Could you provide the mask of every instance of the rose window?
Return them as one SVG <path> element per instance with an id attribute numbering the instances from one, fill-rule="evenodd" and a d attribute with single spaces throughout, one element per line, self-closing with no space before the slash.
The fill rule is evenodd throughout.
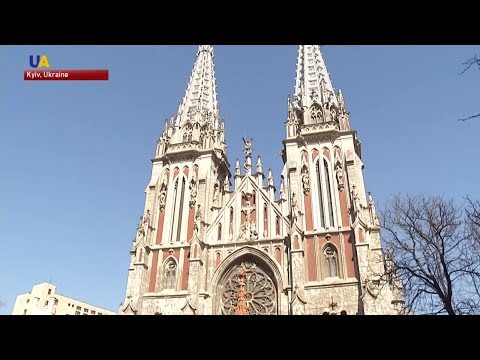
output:
<path id="1" fill-rule="evenodd" d="M 231 271 L 224 284 L 224 290 L 221 300 L 221 313 L 227 315 L 243 314 L 256 315 L 261 315 L 276 314 L 277 308 L 277 298 L 275 285 L 270 277 L 253 263 L 249 262 L 243 262 Z"/>

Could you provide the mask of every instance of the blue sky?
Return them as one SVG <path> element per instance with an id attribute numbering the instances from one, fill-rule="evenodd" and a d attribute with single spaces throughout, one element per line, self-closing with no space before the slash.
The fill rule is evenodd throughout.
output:
<path id="1" fill-rule="evenodd" d="M 68 296 L 116 311 L 125 294 L 130 247 L 144 203 L 144 190 L 149 181 L 153 153 L 165 119 L 175 112 L 184 93 L 198 46 L 2 46 L 0 50 L 0 122 L 1 129 L 0 258 L 0 314 L 11 314 L 16 295 L 29 291 L 34 284 L 52 280 L 60 294 Z M 443 194 L 461 201 L 466 194 L 479 199 L 480 191 L 476 183 L 480 175 L 478 163 L 479 150 L 480 118 L 461 123 L 456 120 L 480 112 L 480 70 L 473 68 L 462 76 L 462 62 L 480 52 L 477 46 L 328 46 L 321 47 L 335 89 L 342 89 L 353 128 L 357 130 L 362 143 L 365 183 L 381 208 L 392 193 Z M 279 154 L 285 134 L 284 124 L 287 108 L 287 96 L 293 92 L 297 46 L 233 46 L 215 46 L 215 65 L 220 112 L 225 119 L 229 161 L 233 166 L 236 158 L 243 156 L 242 134 L 253 137 L 254 157 L 261 154 L 264 169 L 272 168 L 277 186 L 282 163 Z M 29 54 L 47 54 L 51 67 L 60 69 L 107 68 L 110 72 L 110 81 L 74 82 L 23 81 L 23 71 L 29 67 Z"/>

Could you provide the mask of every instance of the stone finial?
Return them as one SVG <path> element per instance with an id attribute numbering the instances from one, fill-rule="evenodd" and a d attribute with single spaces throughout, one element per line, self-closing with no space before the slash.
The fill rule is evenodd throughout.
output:
<path id="1" fill-rule="evenodd" d="M 269 186 L 273 187 L 274 185 L 274 180 L 273 176 L 272 171 L 273 170 L 269 169 L 268 174 L 267 181 L 268 179 L 268 186 Z"/>
<path id="2" fill-rule="evenodd" d="M 236 176 L 240 176 L 240 163 L 238 158 L 236 159 L 235 170 L 235 174 Z"/>
<path id="3" fill-rule="evenodd" d="M 262 173 L 263 171 L 263 169 L 260 156 L 258 156 L 256 167 L 257 174 L 258 173 Z"/>

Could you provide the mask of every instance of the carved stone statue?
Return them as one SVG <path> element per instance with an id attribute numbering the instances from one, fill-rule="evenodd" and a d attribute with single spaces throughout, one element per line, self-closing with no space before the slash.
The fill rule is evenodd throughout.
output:
<path id="1" fill-rule="evenodd" d="M 166 203 L 166 198 L 167 188 L 165 183 L 162 183 L 160 190 L 159 199 L 159 205 L 160 211 L 163 211 L 165 207 Z"/>
<path id="2" fill-rule="evenodd" d="M 213 205 L 214 207 L 218 207 L 219 205 L 219 187 L 218 180 L 214 187 L 213 201 Z"/>
<path id="3" fill-rule="evenodd" d="M 306 169 L 305 169 L 302 175 L 302 177 L 303 191 L 305 195 L 308 195 L 310 191 L 310 182 L 309 175 Z"/>
<path id="4" fill-rule="evenodd" d="M 136 241 L 142 241 L 145 235 L 145 231 L 143 225 L 143 218 L 142 215 L 139 219 L 139 222 L 137 226 L 137 230 Z"/>
<path id="5" fill-rule="evenodd" d="M 201 206 L 199 203 L 197 206 L 197 210 L 195 214 L 195 218 L 194 229 L 196 233 L 199 233 L 201 230 L 202 219 Z"/>
<path id="6" fill-rule="evenodd" d="M 297 197 L 295 193 L 292 194 L 291 202 L 292 220 L 292 225 L 297 221 L 298 215 L 298 202 Z"/>
<path id="7" fill-rule="evenodd" d="M 336 177 L 339 191 L 343 191 L 345 186 L 344 183 L 343 174 L 343 170 L 342 168 L 338 163 L 335 168 Z"/>
<path id="8" fill-rule="evenodd" d="M 145 216 L 144 214 L 142 224 L 146 232 L 150 226 L 150 210 L 147 210 Z"/>
<path id="9" fill-rule="evenodd" d="M 360 211 L 360 200 L 358 192 L 355 185 L 352 185 L 352 195 L 354 204 L 354 208 L 355 210 Z"/>
<path id="10" fill-rule="evenodd" d="M 258 235 L 256 227 L 256 223 L 253 221 L 252 223 L 251 221 L 250 233 L 251 231 L 250 238 L 253 239 L 257 239 L 258 237 Z"/>
<path id="11" fill-rule="evenodd" d="M 246 232 L 246 228 L 245 224 L 244 224 L 240 226 L 240 229 L 239 234 L 237 240 L 243 240 L 245 237 Z"/>
<path id="12" fill-rule="evenodd" d="M 244 152 L 246 157 L 251 157 L 252 155 L 252 144 L 253 138 L 244 138 L 242 137 L 243 140 L 245 145 Z"/>
<path id="13" fill-rule="evenodd" d="M 393 250 L 390 246 L 387 250 L 387 253 L 385 257 L 385 271 L 387 275 L 392 275 L 395 269 L 394 267 L 393 254 Z"/>

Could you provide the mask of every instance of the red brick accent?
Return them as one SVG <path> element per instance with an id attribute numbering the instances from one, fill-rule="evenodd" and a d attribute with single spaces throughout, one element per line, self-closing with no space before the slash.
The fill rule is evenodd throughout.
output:
<path id="1" fill-rule="evenodd" d="M 156 280 L 158 268 L 158 251 L 154 250 L 153 252 L 153 256 L 150 274 L 149 288 L 148 292 L 155 292 L 156 284 Z"/>
<path id="2" fill-rule="evenodd" d="M 281 264 L 281 249 L 277 247 L 276 249 L 275 247 L 275 258 L 277 261 L 277 262 Z"/>
<path id="3" fill-rule="evenodd" d="M 348 208 L 347 204 L 346 193 L 345 191 L 339 191 L 340 207 L 342 220 L 341 222 L 344 227 L 348 226 L 349 224 Z"/>
<path id="4" fill-rule="evenodd" d="M 312 237 L 307 237 L 305 239 L 306 245 L 306 249 L 307 271 L 307 281 L 316 281 L 316 268 L 315 253 L 315 249 L 314 238 Z"/>
<path id="5" fill-rule="evenodd" d="M 189 252 L 189 250 L 188 249 L 184 249 L 184 260 L 183 265 L 182 280 L 182 284 L 181 289 L 184 290 L 188 290 L 188 285 L 189 267 L 190 263 L 188 258 Z"/>
<path id="6" fill-rule="evenodd" d="M 307 194 L 309 195 L 304 195 L 305 210 L 305 214 L 306 226 L 307 231 L 309 231 L 313 230 L 313 220 L 311 200 L 311 193 Z"/>

